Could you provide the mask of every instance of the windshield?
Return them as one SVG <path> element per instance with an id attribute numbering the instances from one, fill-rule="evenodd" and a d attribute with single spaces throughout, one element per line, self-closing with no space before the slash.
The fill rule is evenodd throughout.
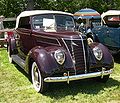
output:
<path id="1" fill-rule="evenodd" d="M 74 24 L 74 20 L 72 16 L 60 14 L 43 14 L 45 15 L 41 15 L 33 16 L 32 19 L 32 25 L 34 29 L 43 29 L 45 31 L 55 31 L 59 29 L 63 29 L 69 31 L 73 31 L 75 25 Z"/>

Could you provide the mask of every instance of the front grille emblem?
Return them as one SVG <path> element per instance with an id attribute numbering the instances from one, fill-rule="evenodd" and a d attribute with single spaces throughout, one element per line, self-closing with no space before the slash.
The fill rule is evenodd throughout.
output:
<path id="1" fill-rule="evenodd" d="M 72 41 L 72 45 L 77 46 L 79 46 L 77 44 Z"/>

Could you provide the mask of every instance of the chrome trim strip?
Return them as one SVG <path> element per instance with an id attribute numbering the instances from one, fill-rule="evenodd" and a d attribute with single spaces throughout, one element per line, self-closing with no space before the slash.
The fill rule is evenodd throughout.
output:
<path id="1" fill-rule="evenodd" d="M 64 40 L 87 40 L 85 39 L 81 38 L 83 39 L 78 38 L 74 39 L 76 38 L 64 38 Z"/>
<path id="2" fill-rule="evenodd" d="M 44 82 L 63 82 L 68 81 L 66 82 L 70 81 L 82 79 L 93 78 L 93 77 L 97 77 L 102 76 L 100 77 L 111 74 L 113 70 L 114 69 L 109 69 L 111 70 L 107 70 L 103 72 L 104 71 L 91 73 L 83 74 L 75 75 L 71 76 L 57 77 L 50 77 L 44 78 Z"/>
<path id="3" fill-rule="evenodd" d="M 67 51 L 68 51 L 72 61 L 73 61 L 73 67 L 75 71 L 75 75 L 76 73 L 76 69 L 75 64 L 73 60 L 73 57 L 72 57 L 68 47 L 66 43 L 62 37 L 62 40 L 64 43 L 67 49 Z"/>
<path id="4" fill-rule="evenodd" d="M 85 69 L 85 73 L 87 73 L 87 67 L 86 58 L 85 54 L 86 56 L 85 51 L 83 39 L 81 35 L 78 36 L 81 38 L 82 42 L 83 51 L 84 57 Z"/>
<path id="5" fill-rule="evenodd" d="M 60 47 L 61 46 L 62 46 L 59 41 L 60 40 L 56 39 Z"/>
<path id="6" fill-rule="evenodd" d="M 72 38 L 71 36 L 71 43 L 72 53 L 72 57 L 73 55 L 72 59 L 74 66 L 75 74 L 76 76 L 76 69 L 75 64 L 76 64 L 74 51 L 73 47 L 73 43 Z"/>

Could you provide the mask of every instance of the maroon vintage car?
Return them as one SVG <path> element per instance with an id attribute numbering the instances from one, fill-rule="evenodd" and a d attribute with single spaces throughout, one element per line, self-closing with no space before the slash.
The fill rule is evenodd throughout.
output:
<path id="1" fill-rule="evenodd" d="M 59 11 L 38 10 L 34 10 L 32 11 L 25 11 L 20 14 L 17 18 L 15 31 L 14 32 L 14 36 L 9 37 L 8 49 L 9 55 L 9 60 L 15 62 L 21 67 L 31 76 L 32 82 L 34 87 L 37 92 L 43 92 L 46 88 L 47 87 L 49 82 L 65 82 L 65 80 L 68 84 L 70 81 L 88 78 L 92 78 L 94 77 L 98 80 L 102 82 L 106 82 L 108 80 L 109 76 L 112 72 L 114 64 L 113 59 L 110 53 L 106 47 L 99 43 L 95 43 L 95 42 L 88 45 L 87 41 L 86 36 L 82 34 L 79 32 L 75 31 L 75 27 L 73 15 L 72 14 Z"/>

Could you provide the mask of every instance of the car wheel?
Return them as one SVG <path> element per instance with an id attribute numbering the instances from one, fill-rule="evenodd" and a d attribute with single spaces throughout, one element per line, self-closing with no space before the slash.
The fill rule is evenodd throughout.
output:
<path id="1" fill-rule="evenodd" d="M 93 39 L 90 37 L 87 38 L 88 44 L 89 44 L 93 43 Z"/>
<path id="2" fill-rule="evenodd" d="M 33 87 L 34 87 L 36 91 L 41 93 L 45 91 L 47 86 L 47 84 L 45 83 L 41 74 L 41 72 L 38 67 L 36 63 L 37 62 L 33 62 L 31 72 L 32 79 Z"/>
<path id="3" fill-rule="evenodd" d="M 102 83 L 106 83 L 108 80 L 110 75 L 105 75 L 107 76 L 103 76 L 103 78 L 99 77 L 96 78 L 97 81 Z"/>

